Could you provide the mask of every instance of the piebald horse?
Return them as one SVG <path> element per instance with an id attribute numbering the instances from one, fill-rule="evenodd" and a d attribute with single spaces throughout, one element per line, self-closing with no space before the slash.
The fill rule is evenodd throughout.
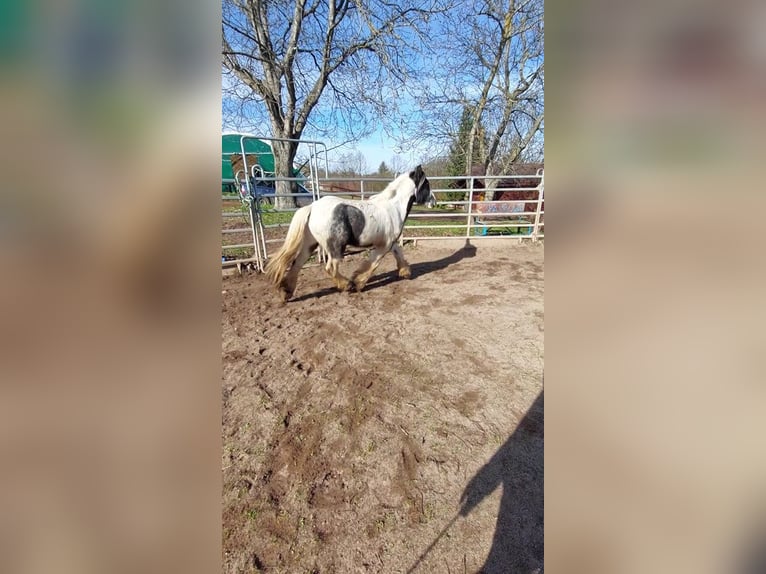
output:
<path id="1" fill-rule="evenodd" d="M 329 258 L 325 268 L 341 292 L 353 287 L 360 292 L 385 255 L 391 250 L 396 260 L 399 276 L 403 278 L 410 278 L 410 268 L 397 242 L 413 203 L 422 204 L 433 200 L 428 179 L 419 164 L 413 171 L 400 175 L 381 192 L 363 201 L 341 199 L 333 196 L 326 196 L 298 210 L 291 221 L 284 244 L 266 267 L 266 275 L 277 287 L 284 302 L 289 300 L 295 291 L 299 272 L 319 244 Z M 353 274 L 351 278 L 344 277 L 339 270 L 346 246 L 371 248 L 370 255 Z"/>

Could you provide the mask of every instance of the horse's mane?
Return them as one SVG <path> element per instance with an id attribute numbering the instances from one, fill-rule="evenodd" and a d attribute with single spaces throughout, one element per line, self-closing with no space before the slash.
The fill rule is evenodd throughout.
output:
<path id="1" fill-rule="evenodd" d="M 399 187 L 403 178 L 409 178 L 409 172 L 404 172 L 397 177 L 386 186 L 383 191 L 380 192 L 372 197 L 377 197 L 383 199 L 392 199 L 395 197 Z"/>

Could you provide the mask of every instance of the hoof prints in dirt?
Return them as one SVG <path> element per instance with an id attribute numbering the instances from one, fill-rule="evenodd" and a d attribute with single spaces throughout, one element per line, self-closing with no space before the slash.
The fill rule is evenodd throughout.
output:
<path id="1" fill-rule="evenodd" d="M 424 250 L 409 254 L 414 279 L 400 280 L 394 271 L 380 271 L 363 293 L 339 293 L 330 288 L 321 268 L 303 270 L 294 301 L 279 307 L 274 289 L 258 276 L 228 282 L 223 318 L 224 572 L 407 572 L 458 510 L 460 498 L 470 481 L 496 455 L 528 458 L 512 463 L 524 473 L 511 477 L 515 490 L 537 498 L 524 481 L 543 481 L 532 446 L 543 440 L 539 420 L 528 421 L 521 435 L 513 435 L 542 386 L 542 250 L 516 248 L 501 252 L 506 262 L 481 249 L 470 255 Z M 463 571 L 478 571 L 491 555 L 498 516 L 487 510 L 500 501 L 501 489 L 494 490 L 496 502 L 481 506 L 456 523 L 423 560 L 417 571 Z M 533 565 L 542 543 L 535 538 L 537 514 L 531 503 L 523 505 L 523 517 L 512 504 L 510 519 L 525 526 L 513 530 L 531 551 L 525 565 Z"/>

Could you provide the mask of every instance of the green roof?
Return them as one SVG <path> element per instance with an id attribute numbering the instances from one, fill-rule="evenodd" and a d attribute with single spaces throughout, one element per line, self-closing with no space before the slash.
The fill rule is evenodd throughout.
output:
<path id="1" fill-rule="evenodd" d="M 271 147 L 267 142 L 250 136 L 245 141 L 245 151 L 248 156 L 257 156 L 261 170 L 266 174 L 273 174 L 275 171 L 274 159 Z M 234 175 L 231 164 L 231 156 L 234 154 L 241 157 L 242 152 L 241 143 L 242 134 L 222 134 L 222 180 L 230 180 L 234 179 Z M 301 177 L 300 171 L 293 168 L 293 173 L 294 177 Z M 248 168 L 252 169 L 252 157 L 248 157 Z"/>
<path id="2" fill-rule="evenodd" d="M 275 173 L 274 160 L 271 148 L 267 143 L 261 140 L 250 137 L 245 140 L 245 152 L 249 155 L 257 155 L 259 164 L 264 173 Z M 230 158 L 232 154 L 241 155 L 242 152 L 241 143 L 242 134 L 224 134 L 222 137 L 222 179 L 234 179 Z"/>

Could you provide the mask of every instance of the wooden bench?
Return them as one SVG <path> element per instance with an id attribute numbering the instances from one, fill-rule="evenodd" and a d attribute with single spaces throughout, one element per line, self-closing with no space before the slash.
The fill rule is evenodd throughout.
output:
<path id="1" fill-rule="evenodd" d="M 513 234 L 517 234 L 530 235 L 532 231 L 532 223 L 527 220 L 523 217 L 525 206 L 525 202 L 511 202 L 513 201 L 495 203 L 491 202 L 479 201 L 474 204 L 474 214 L 490 215 L 490 217 L 483 217 L 480 215 L 474 215 L 474 223 L 479 225 L 479 235 L 486 236 L 493 225 L 499 222 L 529 223 L 529 226 L 507 227 L 502 227 L 503 230 Z M 499 217 L 507 214 L 508 217 Z"/>

